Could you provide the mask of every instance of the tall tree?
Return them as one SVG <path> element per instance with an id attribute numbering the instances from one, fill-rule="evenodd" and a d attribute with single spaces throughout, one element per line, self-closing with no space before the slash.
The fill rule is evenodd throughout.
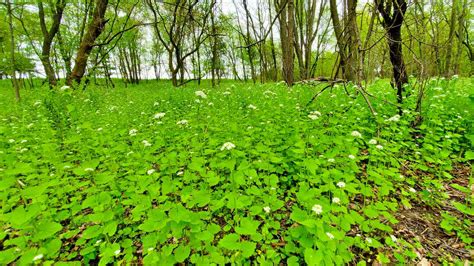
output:
<path id="1" fill-rule="evenodd" d="M 10 74 L 15 94 L 15 98 L 18 102 L 19 101 L 21 100 L 20 93 L 20 85 L 17 79 L 16 74 L 16 68 L 15 47 L 15 38 L 13 22 L 13 9 L 10 0 L 6 0 L 5 3 L 7 11 L 9 28 L 10 36 L 10 44 L 9 48 L 10 52 L 10 64 L 11 62 L 10 70 L 11 68 Z"/>
<path id="2" fill-rule="evenodd" d="M 38 13 L 40 22 L 40 26 L 43 37 L 41 55 L 40 59 L 43 65 L 45 73 L 49 83 L 51 87 L 57 85 L 57 82 L 53 67 L 52 68 L 51 60 L 50 56 L 52 43 L 54 38 L 58 32 L 60 25 L 63 12 L 66 4 L 65 0 L 57 0 L 54 6 L 50 7 L 52 14 L 52 20 L 51 25 L 49 31 L 47 28 L 44 9 L 43 5 L 43 1 L 37 1 L 38 9 Z"/>
<path id="3" fill-rule="evenodd" d="M 338 7 L 336 1 L 337 0 L 330 0 L 330 7 L 331 17 L 338 47 L 339 59 L 343 77 L 348 80 L 355 81 L 359 79 L 361 75 L 361 67 L 359 57 L 361 44 L 360 43 L 359 31 L 357 25 L 356 10 L 357 4 L 357 0 L 344 0 L 343 20 L 342 23 L 339 17 Z"/>
<path id="4" fill-rule="evenodd" d="M 275 0 L 276 9 L 280 11 L 278 18 L 280 26 L 280 40 L 282 52 L 282 73 L 284 81 L 286 82 L 288 86 L 292 86 L 294 82 L 294 30 L 295 26 L 294 15 L 294 0 Z"/>
<path id="5" fill-rule="evenodd" d="M 453 72 L 451 68 L 452 58 L 452 49 L 454 45 L 453 41 L 455 36 L 456 27 L 458 7 L 458 0 L 452 0 L 452 9 L 449 24 L 449 35 L 448 37 L 446 51 L 445 66 L 444 73 L 445 71 L 445 76 L 451 76 L 452 72 Z"/>
<path id="6" fill-rule="evenodd" d="M 95 0 L 95 6 L 92 18 L 88 26 L 85 34 L 80 43 L 79 48 L 76 55 L 74 68 L 72 70 L 71 75 L 68 76 L 66 82 L 67 85 L 72 86 L 74 81 L 79 84 L 86 71 L 87 63 L 90 53 L 94 46 L 96 40 L 102 32 L 107 22 L 105 18 L 105 14 L 107 9 L 108 4 L 108 0 Z"/>
<path id="7" fill-rule="evenodd" d="M 153 14 L 153 26 L 154 32 L 168 53 L 168 65 L 171 76 L 173 86 L 178 86 L 184 84 L 185 65 L 187 58 L 196 53 L 202 44 L 209 36 L 207 27 L 208 19 L 217 0 L 204 1 L 202 4 L 199 0 L 178 0 L 159 3 L 153 0 L 146 0 L 147 5 Z M 191 27 L 198 31 L 194 42 L 190 44 L 190 48 L 186 46 L 186 41 L 190 34 Z"/>
<path id="8" fill-rule="evenodd" d="M 250 29 L 251 22 L 253 25 L 252 18 L 252 17 L 249 10 L 247 0 L 243 0 L 243 4 L 245 11 L 245 16 L 246 34 L 244 35 L 243 36 L 246 43 L 246 48 L 249 60 L 252 79 L 253 83 L 257 82 L 256 81 L 256 72 L 254 60 L 254 54 L 253 45 L 250 44 L 254 41 L 252 41 Z"/>
<path id="9" fill-rule="evenodd" d="M 296 0 L 295 4 L 296 8 L 295 7 L 296 24 L 294 38 L 295 36 L 295 50 L 299 68 L 299 73 L 300 79 L 304 80 L 310 78 L 310 73 L 312 54 L 312 46 L 318 32 L 314 28 L 316 17 L 316 8 L 317 4 L 316 0 L 304 1 L 300 0 Z"/>
<path id="10" fill-rule="evenodd" d="M 403 101 L 404 84 L 408 83 L 408 78 L 402 52 L 402 39 L 401 30 L 407 8 L 407 2 L 404 0 L 375 0 L 375 3 L 379 12 L 382 17 L 382 24 L 386 32 L 386 37 L 389 49 L 391 62 L 393 70 L 393 77 L 397 90 L 397 101 L 399 105 L 399 114 L 402 115 L 402 109 L 401 105 Z"/>

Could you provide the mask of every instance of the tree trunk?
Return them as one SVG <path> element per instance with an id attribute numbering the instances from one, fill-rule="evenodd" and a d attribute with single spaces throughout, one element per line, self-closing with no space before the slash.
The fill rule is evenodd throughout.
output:
<path id="1" fill-rule="evenodd" d="M 256 83 L 256 74 L 254 62 L 253 57 L 253 53 L 251 43 L 252 42 L 250 34 L 250 13 L 248 9 L 247 2 L 248 1 L 244 0 L 243 3 L 246 13 L 246 38 L 247 52 L 249 59 L 251 74 L 253 83 Z"/>
<path id="2" fill-rule="evenodd" d="M 93 14 L 92 20 L 89 24 L 87 30 L 84 37 L 81 42 L 76 56 L 75 63 L 74 67 L 69 77 L 67 77 L 66 84 L 72 86 L 74 82 L 80 84 L 81 80 L 85 73 L 87 65 L 88 58 L 91 51 L 94 46 L 96 40 L 102 32 L 104 28 L 107 21 L 105 18 L 105 14 L 108 4 L 108 0 L 96 0 L 95 8 Z"/>
<path id="3" fill-rule="evenodd" d="M 59 28 L 57 35 L 60 53 L 63 61 L 66 73 L 66 77 L 68 77 L 71 73 L 72 72 L 71 65 L 71 60 L 72 56 L 68 53 L 63 40 L 60 29 Z"/>
<path id="4" fill-rule="evenodd" d="M 288 86 L 292 86 L 294 81 L 294 42 L 293 44 L 294 36 L 294 29 L 295 25 L 294 20 L 294 0 L 283 0 L 281 1 L 276 1 L 276 9 L 281 11 L 279 16 L 280 30 L 280 36 L 282 52 L 282 70 L 283 78 Z"/>
<path id="5" fill-rule="evenodd" d="M 338 49 L 339 57 L 339 64 L 342 70 L 343 76 L 344 78 L 349 79 L 350 79 L 347 75 L 348 70 L 346 68 L 347 56 L 345 50 L 345 45 L 343 35 L 343 30 L 340 21 L 337 7 L 336 0 L 330 0 L 330 8 L 331 18 L 336 39 Z"/>
<path id="6" fill-rule="evenodd" d="M 445 76 L 451 76 L 452 74 L 451 66 L 452 50 L 455 32 L 455 30 L 457 18 L 458 0 L 453 0 L 452 3 L 452 9 L 450 21 L 450 26 L 449 33 L 446 50 L 445 68 L 444 71 Z"/>
<path id="7" fill-rule="evenodd" d="M 15 40 L 14 35 L 12 7 L 11 6 L 10 0 L 6 0 L 5 2 L 7 9 L 9 27 L 10 39 L 10 53 L 11 73 L 11 77 L 15 94 L 15 97 L 17 101 L 21 101 L 20 92 L 20 85 L 16 77 L 16 69 L 15 48 Z"/>
<path id="8" fill-rule="evenodd" d="M 394 27 L 387 32 L 388 36 L 388 43 L 390 55 L 390 59 L 393 69 L 393 75 L 394 79 L 397 89 L 397 100 L 400 105 L 402 102 L 402 92 L 404 91 L 403 86 L 404 84 L 408 83 L 408 79 L 403 58 L 402 49 L 402 42 L 400 28 Z"/>
<path id="9" fill-rule="evenodd" d="M 357 24 L 356 14 L 357 0 L 348 0 L 344 1 L 344 10 L 348 10 L 344 14 L 344 21 L 346 22 L 343 27 L 339 18 L 338 9 L 336 0 L 330 0 L 330 12 L 339 52 L 340 64 L 342 71 L 343 78 L 353 81 L 358 81 L 361 76 L 360 55 L 360 39 Z"/>
<path id="10" fill-rule="evenodd" d="M 64 8 L 65 8 L 65 2 L 58 0 L 55 6 L 51 6 L 53 13 L 52 23 L 49 31 L 46 27 L 45 14 L 42 1 L 38 1 L 38 12 L 40 20 L 40 25 L 43 37 L 42 49 L 41 54 L 41 61 L 43 65 L 46 76 L 47 76 L 50 87 L 57 85 L 57 81 L 56 76 L 53 69 L 50 58 L 51 48 L 53 40 L 57 33 L 58 33 Z"/>
<path id="11" fill-rule="evenodd" d="M 356 17 L 357 15 L 356 10 L 357 4 L 357 0 L 347 0 L 347 7 L 348 11 L 347 16 L 347 44 L 348 48 L 347 61 L 347 65 L 349 72 L 349 79 L 356 82 L 360 81 L 362 74 L 361 75 L 360 54 L 360 46 L 361 46 L 358 27 Z"/>
<path id="12" fill-rule="evenodd" d="M 389 14 L 390 8 L 385 7 L 384 0 L 376 0 L 377 8 L 383 19 L 382 23 L 387 33 L 387 40 L 389 48 L 391 62 L 393 70 L 393 76 L 397 89 L 397 98 L 399 114 L 403 114 L 401 105 L 403 101 L 404 84 L 408 83 L 408 78 L 403 58 L 402 46 L 401 29 L 403 22 L 405 13 L 407 8 L 407 4 L 405 0 L 388 0 L 393 2 L 388 5 L 392 6 L 393 14 Z"/>
<path id="13" fill-rule="evenodd" d="M 274 40 L 273 31 L 273 27 L 270 27 L 270 44 L 272 61 L 272 65 L 273 81 L 277 81 L 278 79 L 278 69 L 277 65 L 276 52 Z M 268 1 L 269 17 L 271 18 L 272 16 L 271 9 L 272 11 L 271 0 Z"/>
<path id="14" fill-rule="evenodd" d="M 217 46 L 217 30 L 216 30 L 214 10 L 212 10 L 210 15 L 211 21 L 211 29 L 212 33 L 211 44 L 211 79 L 212 87 L 216 87 L 216 76 L 218 55 Z"/>

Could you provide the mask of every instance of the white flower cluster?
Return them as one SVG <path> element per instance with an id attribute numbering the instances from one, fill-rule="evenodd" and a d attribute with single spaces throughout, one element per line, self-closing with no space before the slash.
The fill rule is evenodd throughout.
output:
<path id="1" fill-rule="evenodd" d="M 163 118 L 166 114 L 167 113 L 161 112 L 159 113 L 158 113 L 154 115 L 154 119 L 159 119 Z"/>
<path id="2" fill-rule="evenodd" d="M 147 175 L 149 175 L 153 174 L 156 170 L 154 169 L 150 169 L 148 170 L 147 171 Z"/>
<path id="3" fill-rule="evenodd" d="M 272 91 L 268 90 L 266 90 L 266 92 L 265 90 L 263 94 L 267 96 L 270 95 L 276 95 L 276 93 Z"/>
<path id="4" fill-rule="evenodd" d="M 44 256 L 43 254 L 40 254 L 36 255 L 33 259 L 33 261 L 41 260 Z"/>
<path id="5" fill-rule="evenodd" d="M 188 124 L 188 120 L 183 119 L 183 120 L 178 121 L 177 124 L 178 125 L 187 125 Z"/>
<path id="6" fill-rule="evenodd" d="M 143 140 L 142 142 L 145 147 L 149 147 L 153 145 L 152 144 L 146 140 Z"/>
<path id="7" fill-rule="evenodd" d="M 396 114 L 398 115 L 395 115 L 392 117 L 386 120 L 386 121 L 391 122 L 398 122 L 400 119 L 400 115 Z"/>
<path id="8" fill-rule="evenodd" d="M 129 132 L 129 135 L 132 136 L 136 136 L 136 135 L 138 132 L 139 131 L 135 129 L 131 129 Z"/>
<path id="9" fill-rule="evenodd" d="M 226 150 L 231 150 L 235 148 L 237 146 L 231 142 L 227 142 L 225 143 L 224 143 L 220 149 L 221 151 Z"/>
<path id="10" fill-rule="evenodd" d="M 319 118 L 322 114 L 318 111 L 311 111 L 309 115 L 308 116 L 311 120 L 315 120 Z"/>
<path id="11" fill-rule="evenodd" d="M 321 205 L 317 204 L 315 204 L 314 206 L 313 204 L 312 211 L 314 212 L 318 215 L 322 213 L 323 211 L 323 209 Z"/>
<path id="12" fill-rule="evenodd" d="M 327 235 L 329 239 L 334 239 L 334 235 L 332 233 L 328 232 L 326 232 L 326 236 Z"/>
<path id="13" fill-rule="evenodd" d="M 358 138 L 362 138 L 362 134 L 360 132 L 356 131 L 352 131 L 351 134 L 351 136 Z"/>
<path id="14" fill-rule="evenodd" d="M 208 97 L 207 96 L 204 92 L 199 90 L 200 91 L 195 91 L 195 95 L 204 99 Z"/>

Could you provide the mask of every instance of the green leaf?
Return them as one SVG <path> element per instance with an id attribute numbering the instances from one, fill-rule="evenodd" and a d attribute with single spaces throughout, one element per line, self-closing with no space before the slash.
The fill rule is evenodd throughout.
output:
<path id="1" fill-rule="evenodd" d="M 104 234 L 108 234 L 109 236 L 113 236 L 115 234 L 117 227 L 117 223 L 116 221 L 112 221 L 110 222 L 104 227 L 103 232 Z"/>
<path id="2" fill-rule="evenodd" d="M 0 264 L 3 265 L 7 265 L 14 261 L 15 259 L 19 257 L 21 253 L 15 251 L 15 248 L 9 248 L 11 249 L 1 250 L 0 253 Z"/>
<path id="3" fill-rule="evenodd" d="M 62 243 L 60 239 L 56 238 L 48 242 L 45 246 L 47 253 L 50 257 L 54 257 L 59 251 L 62 245 Z"/>
<path id="4" fill-rule="evenodd" d="M 185 261 L 189 256 L 190 252 L 191 251 L 189 246 L 178 246 L 174 251 L 174 257 L 176 261 L 176 262 L 181 263 Z"/>
<path id="5" fill-rule="evenodd" d="M 94 225 L 90 227 L 89 227 L 83 231 L 82 237 L 85 239 L 90 239 L 94 238 L 98 236 L 102 233 L 102 227 L 99 225 Z"/>
<path id="6" fill-rule="evenodd" d="M 369 206 L 365 209 L 364 210 L 364 214 L 365 214 L 370 218 L 374 218 L 378 217 L 379 214 L 378 211 Z"/>
<path id="7" fill-rule="evenodd" d="M 62 226 L 58 223 L 51 221 L 41 221 L 36 227 L 36 233 L 34 236 L 35 241 L 46 239 L 51 237 L 55 235 L 55 233 L 56 233 L 62 229 Z"/>
<path id="8" fill-rule="evenodd" d="M 465 159 L 468 160 L 474 160 L 474 151 L 467 151 L 465 154 Z"/>
<path id="9" fill-rule="evenodd" d="M 254 254 L 256 246 L 256 243 L 247 241 L 244 241 L 240 243 L 240 249 L 242 252 L 243 257 L 248 258 L 252 256 Z"/>
<path id="10" fill-rule="evenodd" d="M 239 242 L 240 236 L 236 234 L 229 234 L 225 236 L 219 241 L 219 246 L 230 250 L 234 250 L 237 249 Z"/>
<path id="11" fill-rule="evenodd" d="M 461 203 L 454 201 L 452 203 L 455 208 L 461 212 L 465 214 L 473 216 L 474 214 L 474 209 L 467 206 Z"/>
<path id="12" fill-rule="evenodd" d="M 252 219 L 253 218 L 243 218 L 240 223 L 240 226 L 235 228 L 235 230 L 238 234 L 243 235 L 252 235 L 257 233 L 257 230 L 260 224 L 260 222 Z"/>
<path id="13" fill-rule="evenodd" d="M 306 248 L 304 252 L 304 258 L 307 265 L 320 265 L 321 262 L 323 258 L 322 253 L 310 248 Z"/>

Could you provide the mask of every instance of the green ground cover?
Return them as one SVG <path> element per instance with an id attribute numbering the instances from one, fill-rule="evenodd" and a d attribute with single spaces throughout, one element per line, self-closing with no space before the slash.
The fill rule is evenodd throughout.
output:
<path id="1" fill-rule="evenodd" d="M 398 117 L 396 108 L 386 102 L 395 102 L 395 93 L 387 81 L 379 80 L 368 86 L 376 116 L 372 115 L 361 95 L 351 99 L 341 86 L 326 91 L 311 104 L 307 104 L 320 87 L 298 85 L 290 89 L 282 84 L 256 85 L 226 82 L 218 88 L 192 85 L 176 89 L 166 83 L 146 82 L 139 85 L 112 89 L 93 86 L 84 91 L 33 89 L 24 90 L 22 103 L 15 103 L 7 80 L 0 85 L 0 265 L 16 262 L 20 265 L 60 262 L 161 264 L 190 263 L 203 265 L 233 263 L 330 265 L 348 263 L 412 263 L 424 260 L 453 263 L 472 259 L 473 235 L 473 186 L 471 164 L 474 158 L 473 106 L 474 84 L 472 79 L 433 80 L 428 82 L 423 109 L 424 122 L 416 131 L 409 125 L 414 118 L 415 93 L 405 101 L 403 116 Z M 354 97 L 356 91 L 348 86 L 347 92 Z"/>

